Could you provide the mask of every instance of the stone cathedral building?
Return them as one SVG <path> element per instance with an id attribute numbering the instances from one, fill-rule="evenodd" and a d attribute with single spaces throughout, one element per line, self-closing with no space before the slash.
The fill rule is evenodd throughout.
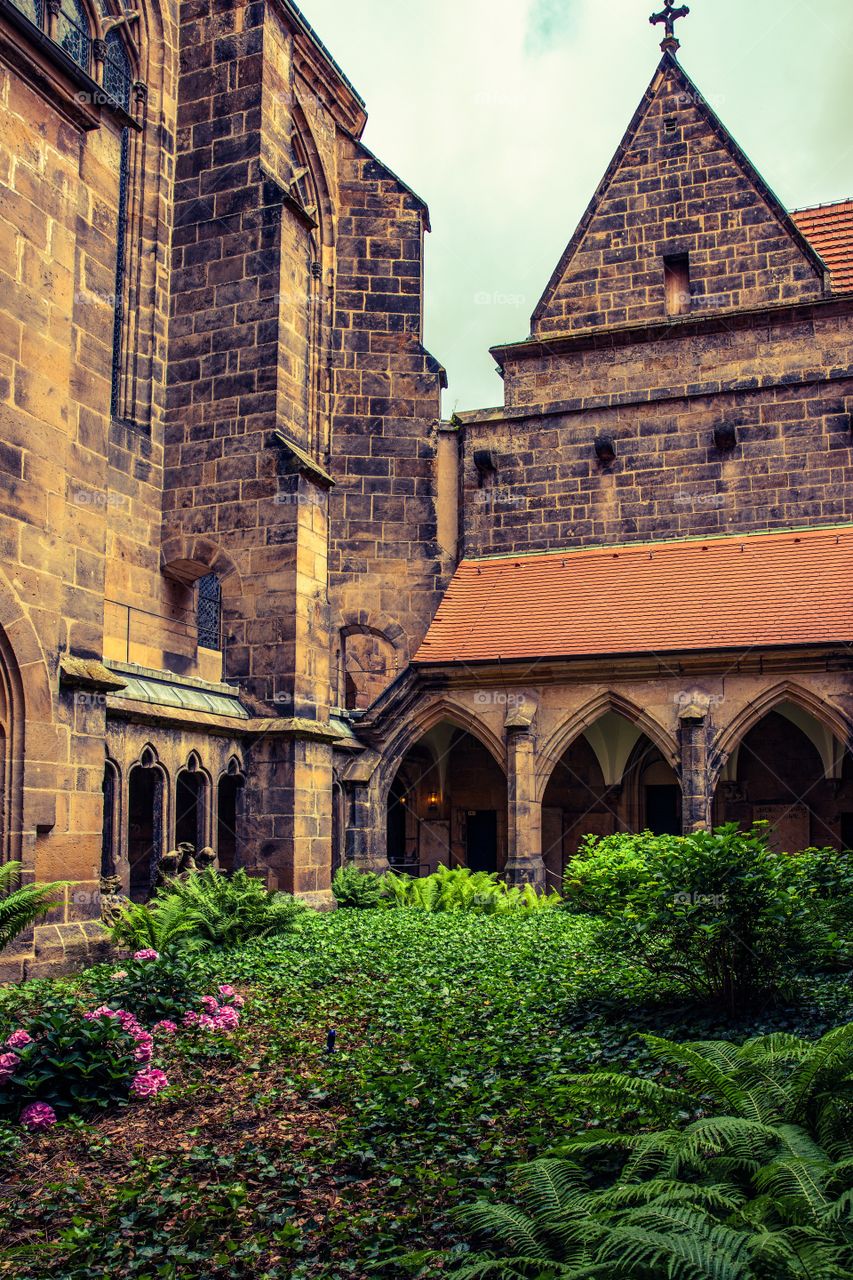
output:
<path id="1" fill-rule="evenodd" d="M 440 861 L 501 870 L 514 880 L 554 883 L 584 834 L 645 827 L 673 832 L 724 820 L 767 819 L 779 848 L 853 844 L 853 201 L 792 213 L 784 208 L 680 67 L 668 0 L 663 57 L 620 147 L 534 311 L 530 335 L 493 351 L 504 378 L 505 405 L 441 421 L 442 366 L 421 343 L 426 204 L 362 143 L 366 105 L 292 0 L 138 0 L 0 0 L 0 757 L 3 797 L 0 857 L 23 861 L 26 876 L 71 881 L 62 906 L 5 960 L 4 973 L 38 972 L 97 943 L 100 877 L 117 874 L 133 899 L 145 900 L 159 856 L 183 840 L 321 905 L 340 862 L 428 871 Z"/>

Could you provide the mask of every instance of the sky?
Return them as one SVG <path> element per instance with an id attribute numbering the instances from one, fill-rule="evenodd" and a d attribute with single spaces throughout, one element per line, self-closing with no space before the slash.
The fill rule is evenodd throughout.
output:
<path id="1" fill-rule="evenodd" d="M 664 6 L 651 0 L 297 0 L 304 13 L 368 104 L 365 143 L 429 204 L 433 231 L 426 241 L 425 344 L 449 371 L 443 413 L 502 404 L 502 385 L 488 347 L 528 336 L 531 313 L 618 145 L 660 59 L 661 27 L 651 28 L 647 17 Z M 690 0 L 691 15 L 680 22 L 681 63 L 784 204 L 791 209 L 853 196 L 853 0 Z"/>

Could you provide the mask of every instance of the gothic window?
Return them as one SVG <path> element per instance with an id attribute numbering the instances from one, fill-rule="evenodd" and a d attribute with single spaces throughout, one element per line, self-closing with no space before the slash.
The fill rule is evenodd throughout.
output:
<path id="1" fill-rule="evenodd" d="M 221 649 L 221 587 L 217 574 L 211 573 L 199 579 L 197 586 L 197 627 L 199 647 L 217 650 Z"/>
<path id="2" fill-rule="evenodd" d="M 42 0 L 14 0 L 16 7 L 35 25 L 41 28 L 43 25 L 43 18 L 44 12 Z"/>
<path id="3" fill-rule="evenodd" d="M 83 70 L 88 72 L 90 68 L 91 46 L 91 29 L 86 11 L 80 0 L 63 0 L 56 21 L 55 38 L 57 43 Z"/>
<path id="4" fill-rule="evenodd" d="M 116 269 L 113 305 L 114 309 L 111 378 L 111 415 L 115 418 L 122 418 L 122 381 L 123 359 L 128 227 L 128 199 L 130 184 L 130 129 L 124 128 L 121 135 L 119 170 L 119 184 L 116 235 Z M 131 64 L 121 37 L 117 30 L 110 30 L 105 41 L 106 51 L 103 66 L 103 88 L 112 100 L 129 111 L 132 79 Z"/>

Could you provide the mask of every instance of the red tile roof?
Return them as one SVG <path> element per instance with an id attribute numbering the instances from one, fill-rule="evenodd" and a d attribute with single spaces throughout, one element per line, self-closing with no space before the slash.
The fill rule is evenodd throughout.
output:
<path id="1" fill-rule="evenodd" d="M 853 198 L 843 201 L 811 208 L 793 211 L 791 215 L 798 228 L 826 263 L 831 273 L 833 288 L 838 291 L 853 290 Z"/>
<path id="2" fill-rule="evenodd" d="M 463 561 L 457 569 L 414 662 L 421 663 L 468 663 L 498 660 L 638 654 L 848 642 L 853 641 L 853 525 L 840 528 L 613 547 Z"/>

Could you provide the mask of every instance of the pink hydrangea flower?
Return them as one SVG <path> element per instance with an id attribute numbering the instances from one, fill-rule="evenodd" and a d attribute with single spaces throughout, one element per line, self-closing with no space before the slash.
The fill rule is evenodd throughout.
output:
<path id="1" fill-rule="evenodd" d="M 8 1048 L 13 1050 L 24 1047 L 33 1042 L 31 1037 L 27 1032 L 22 1029 L 16 1029 L 8 1038 L 5 1043 Z"/>
<path id="2" fill-rule="evenodd" d="M 97 1020 L 103 1018 L 115 1019 L 119 1017 L 119 1014 L 108 1006 L 102 1005 L 92 1011 L 83 1014 L 84 1020 Z"/>
<path id="3" fill-rule="evenodd" d="M 134 953 L 133 958 L 138 961 L 146 961 L 159 959 L 159 952 L 152 948 L 145 948 Z"/>
<path id="4" fill-rule="evenodd" d="M 178 1029 L 177 1025 L 172 1020 L 164 1019 L 154 1024 L 152 1029 L 154 1033 L 169 1035 L 173 1035 L 177 1033 Z"/>
<path id="5" fill-rule="evenodd" d="M 238 994 L 233 996 L 231 1002 L 232 1006 L 238 1009 L 243 1008 L 245 1003 L 244 997 Z"/>
<path id="6" fill-rule="evenodd" d="M 215 997 L 209 995 L 202 997 L 201 1002 L 202 1006 L 207 1014 L 213 1015 L 219 1011 L 219 1005 Z"/>
<path id="7" fill-rule="evenodd" d="M 47 1104 L 40 1102 L 34 1102 L 25 1107 L 20 1114 L 20 1121 L 21 1125 L 31 1131 L 43 1131 L 48 1129 L 57 1122 L 56 1112 Z"/>
<path id="8" fill-rule="evenodd" d="M 20 1062 L 20 1057 L 13 1052 L 0 1054 L 0 1070 L 12 1073 Z"/>
<path id="9" fill-rule="evenodd" d="M 218 1029 L 228 1031 L 235 1030 L 239 1025 L 239 1015 L 234 1008 L 226 1006 L 220 1010 L 215 1019 L 216 1025 Z"/>
<path id="10" fill-rule="evenodd" d="M 232 998 L 235 994 L 235 990 L 231 985 L 223 984 L 218 987 L 218 991 L 220 996 L 226 999 Z"/>
<path id="11" fill-rule="evenodd" d="M 150 1062 L 153 1056 L 153 1047 L 149 1044 L 141 1043 L 136 1046 L 133 1053 L 134 1061 L 144 1064 Z"/>
<path id="12" fill-rule="evenodd" d="M 134 1078 L 130 1088 L 131 1093 L 138 1097 L 145 1098 L 154 1096 L 162 1090 L 168 1087 L 168 1080 L 164 1072 L 156 1068 L 146 1067 L 139 1071 Z"/>
<path id="13" fill-rule="evenodd" d="M 200 1014 L 198 1020 L 198 1025 L 200 1029 L 206 1031 L 215 1030 L 217 1026 L 216 1020 L 213 1016 L 206 1014 Z"/>
<path id="14" fill-rule="evenodd" d="M 200 1015 L 193 1011 L 187 1011 L 184 1015 L 182 1022 L 185 1027 L 192 1027 L 198 1025 L 200 1019 Z"/>

